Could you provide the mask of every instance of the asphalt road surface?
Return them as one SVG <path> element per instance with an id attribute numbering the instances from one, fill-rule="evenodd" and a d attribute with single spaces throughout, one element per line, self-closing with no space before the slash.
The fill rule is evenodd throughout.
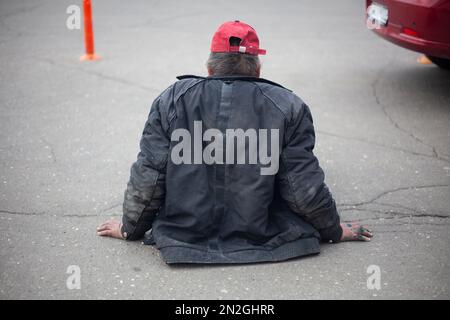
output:
<path id="1" fill-rule="evenodd" d="M 96 51 L 103 59 L 95 62 L 79 62 L 79 56 L 84 52 L 83 31 L 66 28 L 67 7 L 82 1 L 0 1 L 0 298 L 75 299 L 85 298 L 234 299 L 307 299 L 311 298 L 402 299 L 450 298 L 450 249 L 449 244 L 450 198 L 450 74 L 434 66 L 417 63 L 418 54 L 395 46 L 378 37 L 366 28 L 362 1 L 141 1 L 93 0 Z M 246 21 L 255 27 L 268 54 L 264 56 L 262 76 L 292 89 L 311 106 L 317 131 L 316 152 L 326 173 L 326 180 L 336 199 L 343 220 L 358 220 L 368 224 L 375 234 L 372 243 L 325 244 L 320 255 L 280 263 L 228 266 L 167 266 L 153 247 L 96 236 L 95 227 L 109 217 L 120 217 L 123 192 L 129 177 L 129 169 L 137 154 L 139 139 L 153 99 L 181 74 L 204 74 L 211 36 L 220 23 L 235 19 Z M 67 285 L 69 266 L 78 266 L 80 271 L 80 290 Z M 380 290 L 367 285 L 368 269 L 380 271 Z"/>

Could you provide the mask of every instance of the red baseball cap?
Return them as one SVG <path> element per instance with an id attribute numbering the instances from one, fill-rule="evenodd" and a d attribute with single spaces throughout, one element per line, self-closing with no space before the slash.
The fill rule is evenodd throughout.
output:
<path id="1" fill-rule="evenodd" d="M 266 55 L 266 50 L 259 48 L 259 40 L 255 30 L 248 24 L 236 20 L 223 23 L 214 34 L 211 45 L 211 52 L 219 53 L 236 52 L 253 55 Z M 230 39 L 231 37 L 239 38 L 241 41 L 239 46 L 230 46 Z"/>

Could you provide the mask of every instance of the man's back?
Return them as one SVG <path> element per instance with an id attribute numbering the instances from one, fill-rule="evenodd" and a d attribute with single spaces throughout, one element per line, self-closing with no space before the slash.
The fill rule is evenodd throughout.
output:
<path id="1" fill-rule="evenodd" d="M 324 188 L 323 175 L 310 149 L 303 165 L 309 166 L 308 170 L 300 172 L 312 174 L 305 186 L 293 185 L 299 178 L 295 171 L 289 171 L 292 159 L 290 142 L 304 116 L 310 115 L 307 107 L 298 97 L 288 90 L 262 79 L 235 77 L 216 78 L 186 77 L 167 89 L 155 100 L 141 143 L 141 156 L 149 162 L 134 168 L 135 176 L 129 180 L 140 181 L 144 167 L 160 173 L 149 178 L 161 182 L 161 188 L 153 188 L 155 194 L 165 195 L 152 226 L 152 237 L 168 263 L 235 263 L 269 261 L 276 261 L 319 252 L 319 233 L 287 205 L 291 202 L 295 206 L 299 206 L 299 198 L 315 207 L 314 198 Z M 305 145 L 314 146 L 314 132 L 307 132 Z M 326 192 L 319 202 L 332 202 L 331 195 Z M 336 224 L 334 214 L 331 219 Z"/>

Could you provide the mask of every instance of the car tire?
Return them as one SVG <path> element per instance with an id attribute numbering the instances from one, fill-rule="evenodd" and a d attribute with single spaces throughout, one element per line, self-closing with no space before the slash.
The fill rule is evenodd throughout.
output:
<path id="1" fill-rule="evenodd" d="M 450 59 L 440 58 L 439 57 L 427 56 L 434 64 L 441 68 L 446 70 L 450 70 Z"/>

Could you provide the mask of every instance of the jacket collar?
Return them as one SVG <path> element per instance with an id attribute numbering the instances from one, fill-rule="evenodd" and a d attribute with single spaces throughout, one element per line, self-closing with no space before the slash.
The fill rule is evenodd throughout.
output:
<path id="1" fill-rule="evenodd" d="M 216 80 L 233 81 L 238 80 L 242 81 L 257 82 L 265 83 L 277 86 L 285 89 L 290 91 L 292 91 L 288 89 L 279 84 L 269 80 L 262 78 L 246 76 L 234 75 L 236 76 L 210 76 L 206 77 L 193 75 L 182 75 L 177 77 L 178 80 L 192 78 L 210 80 L 214 79 Z"/>

